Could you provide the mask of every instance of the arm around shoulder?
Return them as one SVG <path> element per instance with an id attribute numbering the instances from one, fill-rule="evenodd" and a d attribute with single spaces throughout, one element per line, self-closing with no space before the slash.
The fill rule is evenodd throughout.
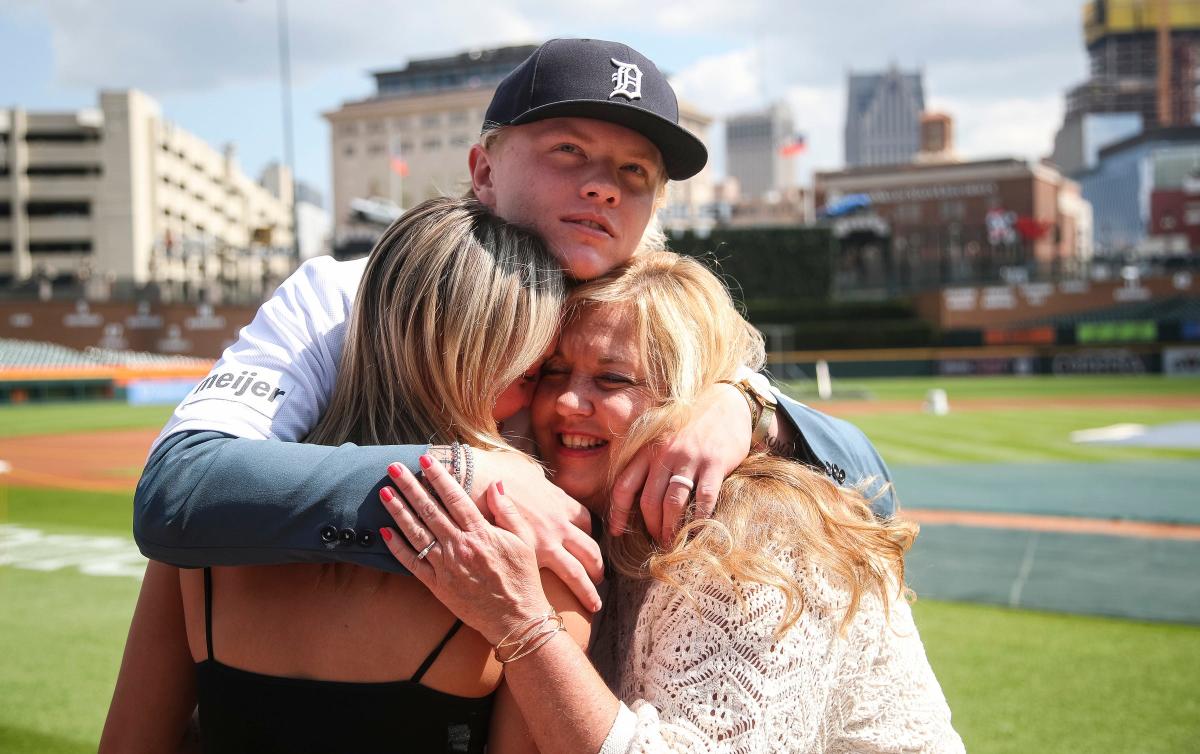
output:
<path id="1" fill-rule="evenodd" d="M 427 446 L 332 447 L 235 438 L 216 432 L 191 432 L 168 436 L 151 455 L 135 494 L 134 535 L 144 555 L 180 566 L 245 565 L 297 562 L 347 562 L 398 572 L 404 572 L 375 534 L 392 521 L 378 501 L 378 491 L 386 482 L 386 465 L 397 461 L 414 468 Z"/>

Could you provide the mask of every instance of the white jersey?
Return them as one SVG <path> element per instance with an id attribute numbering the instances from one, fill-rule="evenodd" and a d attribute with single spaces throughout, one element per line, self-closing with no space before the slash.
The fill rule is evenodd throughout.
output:
<path id="1" fill-rule="evenodd" d="M 350 313 L 368 259 L 339 262 L 330 257 L 317 257 L 302 264 L 261 307 L 251 323 L 241 330 L 237 341 L 226 349 L 210 373 L 182 401 L 154 443 L 154 447 L 171 434 L 194 430 L 213 430 L 244 438 L 297 442 L 303 439 L 317 422 L 332 395 Z"/>

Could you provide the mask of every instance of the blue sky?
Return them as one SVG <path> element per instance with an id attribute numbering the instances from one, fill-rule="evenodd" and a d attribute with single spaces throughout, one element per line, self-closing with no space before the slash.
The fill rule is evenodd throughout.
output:
<path id="1" fill-rule="evenodd" d="M 791 106 L 798 131 L 807 133 L 811 150 L 801 161 L 801 173 L 840 165 L 846 71 L 879 69 L 891 63 L 924 70 L 928 105 L 955 116 L 959 151 L 968 158 L 1012 154 L 1034 158 L 1047 154 L 1061 117 L 1063 91 L 1086 76 L 1079 3 L 1073 0 L 1010 0 L 983 4 L 949 0 L 807 2 L 794 0 L 685 0 L 650 4 L 637 0 L 613 0 L 603 5 L 574 6 L 537 0 L 501 3 L 484 0 L 455 0 L 423 5 L 375 0 L 289 0 L 298 176 L 329 197 L 329 134 L 320 113 L 372 93 L 369 71 L 402 66 L 409 58 L 456 52 L 467 48 L 534 42 L 555 36 L 588 36 L 622 40 L 641 50 L 673 75 L 679 94 L 718 118 L 780 98 Z M 243 169 L 252 175 L 283 154 L 275 0 L 0 0 L 0 105 L 39 110 L 94 106 L 99 88 L 140 88 L 159 100 L 167 118 L 215 145 L 235 143 Z"/>

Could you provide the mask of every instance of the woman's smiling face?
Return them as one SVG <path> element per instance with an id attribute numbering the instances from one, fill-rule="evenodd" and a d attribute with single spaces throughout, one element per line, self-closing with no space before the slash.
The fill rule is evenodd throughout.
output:
<path id="1" fill-rule="evenodd" d="M 606 502 L 605 490 L 612 459 L 631 424 L 651 406 L 651 398 L 645 387 L 644 368 L 633 324 L 629 312 L 620 306 L 586 307 L 564 327 L 555 351 L 542 367 L 542 376 L 532 403 L 533 430 L 541 456 L 553 473 L 554 483 L 595 512 L 602 513 Z"/>

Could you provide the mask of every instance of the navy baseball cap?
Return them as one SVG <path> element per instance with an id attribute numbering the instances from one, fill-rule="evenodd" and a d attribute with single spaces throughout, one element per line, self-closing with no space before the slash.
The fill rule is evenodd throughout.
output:
<path id="1" fill-rule="evenodd" d="M 499 84 L 485 116 L 485 125 L 520 125 L 550 118 L 573 117 L 596 119 L 624 126 L 643 135 L 660 150 L 669 179 L 683 180 L 701 172 L 707 161 L 707 151 L 701 140 L 678 124 L 679 116 L 676 96 L 667 79 L 649 59 L 624 44 L 592 39 L 556 39 L 545 42 Z"/>

